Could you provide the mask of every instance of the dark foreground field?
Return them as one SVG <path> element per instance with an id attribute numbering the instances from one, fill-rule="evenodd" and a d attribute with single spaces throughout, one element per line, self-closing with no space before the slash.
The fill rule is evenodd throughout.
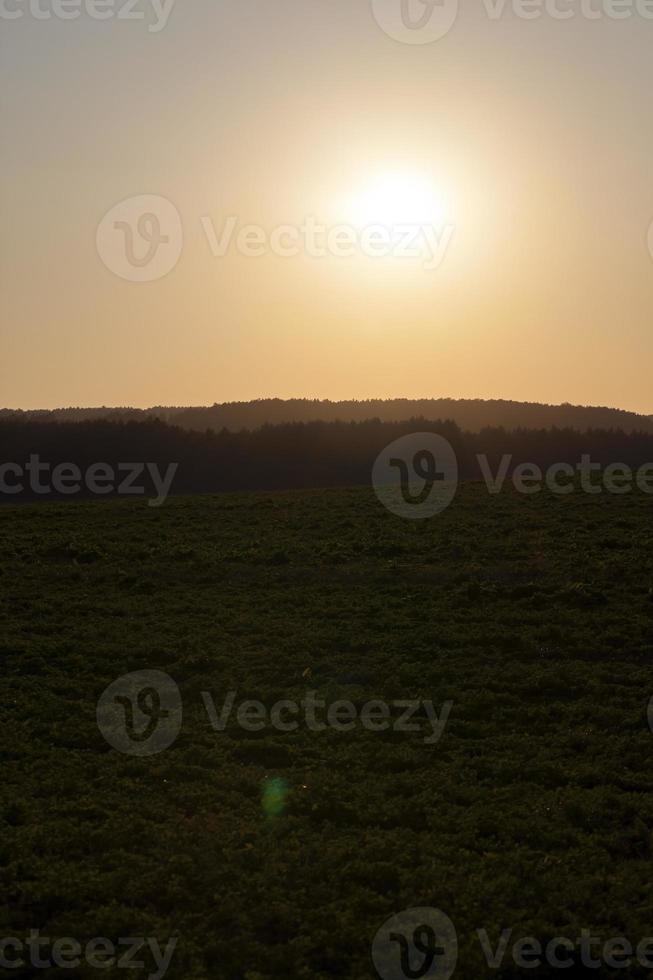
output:
<path id="1" fill-rule="evenodd" d="M 579 937 L 584 928 L 603 941 L 625 936 L 634 946 L 653 933 L 653 740 L 646 707 L 653 690 L 653 514 L 650 496 L 489 496 L 481 486 L 467 485 L 447 512 L 424 522 L 403 521 L 384 510 L 370 491 L 361 490 L 170 499 L 161 509 L 119 501 L 1 508 L 2 738 L 5 759 L 0 816 L 0 936 L 26 938 L 31 928 L 54 938 L 133 937 L 179 938 L 167 975 L 172 980 L 372 978 L 371 941 L 388 916 L 416 906 L 438 907 L 453 920 L 459 937 L 458 978 L 557 976 L 560 969 L 516 967 L 510 949 L 519 937 Z M 454 705 L 440 742 L 425 745 L 423 732 L 321 731 L 244 731 L 232 717 L 223 733 L 211 729 L 201 696 L 209 691 L 219 711 L 227 692 L 271 706 L 280 699 L 302 700 L 312 690 L 324 702 L 419 699 Z M 184 704 L 182 732 L 166 751 L 141 759 L 110 747 L 96 725 L 96 704 L 105 687 L 125 673 L 145 669 L 164 670 L 179 686 Z M 150 958 L 144 970 L 7 968 L 1 976 L 134 977 L 155 973 Z M 514 931 L 501 967 L 488 967 L 476 930 L 485 929 L 494 948 L 504 927 Z M 587 976 L 648 977 L 652 970 L 602 964 Z"/>

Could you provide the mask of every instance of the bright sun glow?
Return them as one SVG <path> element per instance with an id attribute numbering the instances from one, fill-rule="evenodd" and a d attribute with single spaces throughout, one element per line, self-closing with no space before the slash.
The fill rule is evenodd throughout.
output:
<path id="1" fill-rule="evenodd" d="M 382 225 L 388 227 L 395 227 L 402 224 L 411 224 L 440 226 L 450 218 L 450 207 L 447 198 L 429 181 L 423 177 L 404 173 L 390 173 L 380 175 L 356 193 L 351 200 L 348 209 L 351 221 L 357 226 Z"/>

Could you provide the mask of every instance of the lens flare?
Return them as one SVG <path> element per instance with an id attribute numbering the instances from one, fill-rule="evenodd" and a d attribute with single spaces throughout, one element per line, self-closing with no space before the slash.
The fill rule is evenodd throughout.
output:
<path id="1" fill-rule="evenodd" d="M 281 815 L 285 809 L 288 792 L 288 787 L 286 782 L 282 778 L 277 777 L 264 781 L 262 795 L 262 805 L 264 813 L 268 817 L 276 817 Z"/>

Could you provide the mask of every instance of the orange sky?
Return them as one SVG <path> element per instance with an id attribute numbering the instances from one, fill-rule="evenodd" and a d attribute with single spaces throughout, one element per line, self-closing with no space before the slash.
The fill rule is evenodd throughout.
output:
<path id="1" fill-rule="evenodd" d="M 176 3 L 160 30 L 150 0 L 140 0 L 144 20 L 93 19 L 83 9 L 76 20 L 37 19 L 30 14 L 2 23 L 2 121 L 11 138 L 3 147 L 2 314 L 0 365 L 3 406 L 196 404 L 259 397 L 490 397 L 611 405 L 651 414 L 653 263 L 646 239 L 653 215 L 651 92 L 653 88 L 653 21 L 640 17 L 587 19 L 572 0 L 573 19 L 522 19 L 511 4 L 495 18 L 482 3 L 460 10 L 447 34 L 429 43 L 408 43 L 382 28 L 395 0 L 340 4 L 314 0 Z M 443 250 L 429 269 L 424 244 L 416 258 L 396 255 L 397 226 L 430 227 Z M 331 239 L 320 255 L 302 231 L 309 216 Z M 230 215 L 237 232 L 223 255 L 214 248 Z M 369 226 L 388 228 L 391 244 L 384 250 Z M 336 253 L 355 238 L 347 257 Z"/>

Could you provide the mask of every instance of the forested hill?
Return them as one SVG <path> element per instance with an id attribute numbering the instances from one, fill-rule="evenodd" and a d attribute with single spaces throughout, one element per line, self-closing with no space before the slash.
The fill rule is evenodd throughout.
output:
<path id="1" fill-rule="evenodd" d="M 582 431 L 589 429 L 620 429 L 626 432 L 640 431 L 653 433 L 653 417 L 606 407 L 590 407 L 567 404 L 553 405 L 502 400 L 441 399 L 382 399 L 340 401 L 297 399 L 265 399 L 246 402 L 217 403 L 210 407 L 155 407 L 147 409 L 119 408 L 67 408 L 50 411 L 26 411 L 0 410 L 0 418 L 46 421 L 83 421 L 107 418 L 115 420 L 142 420 L 155 417 L 195 431 L 256 429 L 267 424 L 320 421 L 361 421 L 373 419 L 394 422 L 419 417 L 432 420 L 449 419 L 467 431 L 477 432 L 486 427 L 525 428 L 570 428 Z"/>
<path id="2" fill-rule="evenodd" d="M 189 431 L 154 418 L 137 421 L 96 420 L 77 422 L 47 422 L 25 419 L 0 419 L 0 460 L 7 461 L 0 476 L 0 503 L 16 503 L 26 499 L 46 499 L 55 495 L 50 477 L 56 467 L 75 468 L 85 475 L 99 466 L 114 473 L 136 468 L 142 477 L 145 467 L 157 466 L 161 474 L 173 471 L 172 494 L 365 486 L 370 488 L 375 460 L 393 441 L 416 432 L 434 432 L 447 439 L 455 455 L 461 480 L 486 480 L 479 456 L 487 458 L 490 473 L 499 473 L 504 457 L 508 478 L 524 462 L 545 471 L 564 462 L 576 470 L 585 455 L 599 468 L 613 464 L 638 470 L 653 465 L 653 432 L 626 433 L 617 430 L 525 429 L 486 428 L 479 433 L 465 432 L 453 422 L 415 419 L 395 423 L 378 421 L 289 423 L 238 432 Z M 84 494 L 85 478 L 70 478 L 80 486 L 74 493 Z M 37 457 L 37 469 L 27 475 L 33 456 Z M 38 481 L 41 470 L 47 475 Z M 39 482 L 48 485 L 40 491 Z"/>

